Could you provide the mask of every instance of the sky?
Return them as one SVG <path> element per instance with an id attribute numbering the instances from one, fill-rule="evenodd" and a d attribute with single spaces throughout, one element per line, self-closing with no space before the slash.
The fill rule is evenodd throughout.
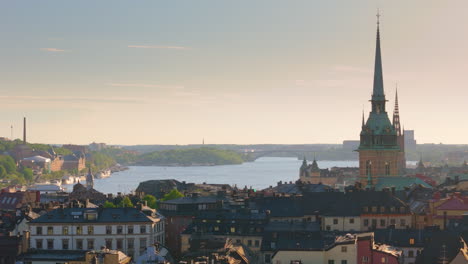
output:
<path id="1" fill-rule="evenodd" d="M 0 136 L 11 138 L 11 125 L 14 139 L 22 137 L 22 117 L 28 118 L 28 141 L 55 144 L 103 142 L 110 144 L 200 144 L 204 138 L 206 144 L 293 144 L 340 143 L 344 140 L 358 139 L 363 109 L 367 117 L 370 108 L 375 49 L 376 13 L 380 8 L 383 70 L 388 113 L 392 114 L 396 84 L 398 88 L 401 122 L 405 129 L 415 130 L 417 143 L 468 144 L 468 67 L 468 36 L 466 32 L 468 4 L 467 0 L 379 0 L 236 0 L 170 0 L 123 1 L 119 0 L 31 1 L 0 1 Z"/>

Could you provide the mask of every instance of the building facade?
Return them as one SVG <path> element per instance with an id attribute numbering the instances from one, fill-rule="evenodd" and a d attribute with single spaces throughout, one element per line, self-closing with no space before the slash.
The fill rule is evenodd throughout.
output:
<path id="1" fill-rule="evenodd" d="M 165 226 L 163 217 L 150 210 L 140 210 L 135 208 L 61 208 L 47 213 L 36 219 L 30 222 L 30 228 L 31 234 L 30 247 L 35 249 L 58 250 L 98 250 L 104 246 L 109 249 L 119 250 L 130 256 L 137 256 L 149 246 L 155 243 L 164 244 L 164 234 Z"/>

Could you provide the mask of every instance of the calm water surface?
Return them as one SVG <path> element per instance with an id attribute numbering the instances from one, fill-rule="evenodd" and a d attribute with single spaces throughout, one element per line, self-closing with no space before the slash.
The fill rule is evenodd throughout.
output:
<path id="1" fill-rule="evenodd" d="M 298 179 L 299 171 L 302 161 L 295 158 L 286 158 L 264 157 L 252 162 L 236 165 L 210 166 L 178 167 L 138 166 L 132 166 L 126 171 L 114 173 L 108 178 L 95 180 L 94 188 L 99 191 L 105 193 L 115 193 L 119 192 L 128 193 L 135 190 L 140 182 L 150 180 L 169 179 L 197 183 L 225 183 L 242 187 L 247 186 L 256 189 L 261 189 L 266 188 L 271 185 L 275 186 L 278 181 L 295 181 Z M 336 166 L 341 167 L 358 167 L 358 161 L 318 161 L 319 167 L 323 169 Z"/>

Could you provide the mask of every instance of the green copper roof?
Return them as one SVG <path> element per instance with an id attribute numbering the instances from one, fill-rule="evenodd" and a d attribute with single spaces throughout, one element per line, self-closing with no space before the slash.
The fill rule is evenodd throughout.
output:
<path id="1" fill-rule="evenodd" d="M 380 34 L 379 27 L 377 27 L 376 53 L 375 57 L 374 78 L 373 89 L 372 100 L 375 101 L 385 101 L 385 96 L 384 92 L 383 79 L 382 60 L 381 58 L 380 39 Z"/>
<path id="2" fill-rule="evenodd" d="M 405 187 L 410 187 L 414 185 L 421 185 L 426 188 L 432 188 L 431 186 L 419 178 L 415 177 L 379 177 L 378 180 L 377 184 L 374 186 L 376 190 L 383 190 L 381 189 L 388 187 L 388 188 L 395 187 L 397 191 L 398 190 L 404 190 Z"/>
<path id="3" fill-rule="evenodd" d="M 371 112 L 367 121 L 365 125 L 365 129 L 362 130 L 361 135 L 370 133 L 376 135 L 396 135 L 396 131 L 390 121 L 388 116 L 386 112 L 382 112 L 378 113 L 374 112 Z"/>

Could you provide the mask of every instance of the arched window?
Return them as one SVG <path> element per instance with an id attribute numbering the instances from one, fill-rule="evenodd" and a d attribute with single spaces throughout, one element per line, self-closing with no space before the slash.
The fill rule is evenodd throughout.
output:
<path id="1" fill-rule="evenodd" d="M 390 163 L 389 162 L 385 162 L 385 175 L 388 176 L 390 175 Z"/>
<path id="2" fill-rule="evenodd" d="M 367 162 L 366 160 L 366 175 L 369 176 L 372 174 L 372 163 L 369 159 Z"/>

